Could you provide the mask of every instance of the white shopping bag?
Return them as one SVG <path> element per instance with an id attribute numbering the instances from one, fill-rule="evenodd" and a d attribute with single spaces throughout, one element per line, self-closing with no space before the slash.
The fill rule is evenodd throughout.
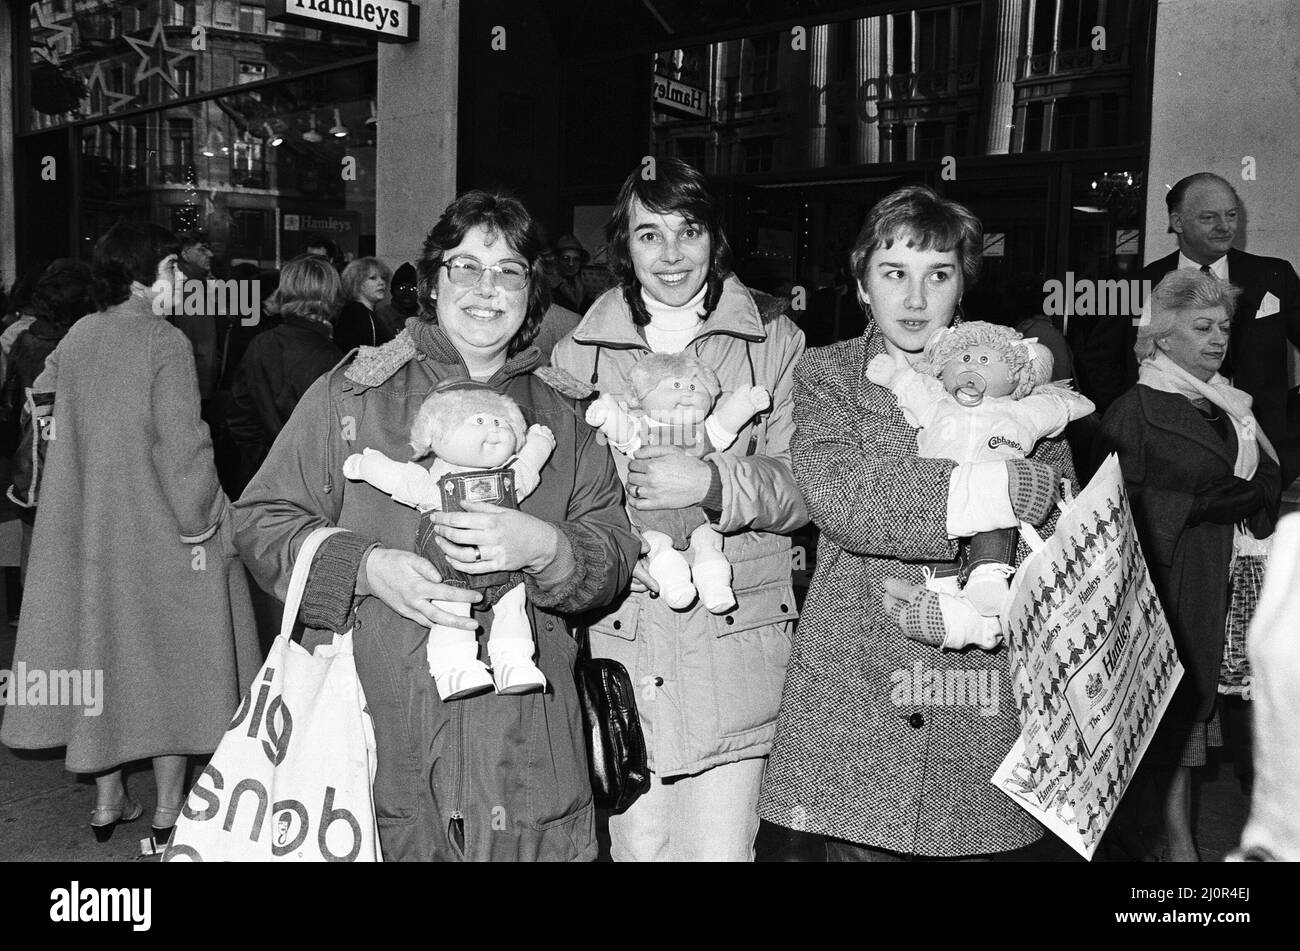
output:
<path id="1" fill-rule="evenodd" d="M 371 790 L 376 764 L 373 728 L 356 671 L 350 631 L 312 653 L 290 639 L 312 558 L 324 539 L 340 529 L 318 529 L 309 536 L 298 553 L 288 592 L 281 632 L 210 762 L 188 795 L 163 861 L 381 861 Z"/>
<path id="2" fill-rule="evenodd" d="M 1040 541 L 1031 528 L 1024 531 L 1034 551 L 1018 568 L 1002 618 L 1022 732 L 991 781 L 1085 858 L 1091 858 L 1154 735 L 1183 672 L 1163 609 L 1156 596 L 1138 540 L 1117 457 L 1110 455 L 1086 488 L 1063 510 L 1052 536 Z"/>

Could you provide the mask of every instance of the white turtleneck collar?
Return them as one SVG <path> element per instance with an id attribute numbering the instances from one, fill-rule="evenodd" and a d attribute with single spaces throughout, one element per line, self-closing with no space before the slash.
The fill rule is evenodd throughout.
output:
<path id="1" fill-rule="evenodd" d="M 706 282 L 692 299 L 681 305 L 676 306 L 664 304 L 651 296 L 642 287 L 641 294 L 651 322 L 645 329 L 647 341 L 654 352 L 677 353 L 685 349 L 695 337 L 704 321 L 701 315 L 708 286 Z"/>

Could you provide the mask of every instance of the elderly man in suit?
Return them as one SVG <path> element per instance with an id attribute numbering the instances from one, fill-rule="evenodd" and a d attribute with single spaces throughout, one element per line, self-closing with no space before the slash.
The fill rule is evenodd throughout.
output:
<path id="1" fill-rule="evenodd" d="M 1198 269 L 1242 288 L 1221 373 L 1254 398 L 1253 413 L 1280 455 L 1284 487 L 1300 473 L 1300 424 L 1294 411 L 1288 420 L 1289 373 L 1287 341 L 1300 347 L 1300 278 L 1292 265 L 1284 259 L 1259 256 L 1231 248 L 1241 220 L 1241 202 L 1228 181 L 1210 172 L 1197 172 L 1178 181 L 1166 196 L 1170 230 L 1177 235 L 1178 250 L 1147 265 L 1140 276 L 1154 287 L 1169 272 L 1177 268 Z M 1136 362 L 1132 348 L 1137 329 L 1130 326 L 1128 354 L 1131 382 L 1136 381 Z"/>

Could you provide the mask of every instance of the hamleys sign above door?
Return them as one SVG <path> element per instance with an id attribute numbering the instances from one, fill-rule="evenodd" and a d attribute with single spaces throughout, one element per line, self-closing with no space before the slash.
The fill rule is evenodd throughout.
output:
<path id="1" fill-rule="evenodd" d="M 403 43 L 415 41 L 418 37 L 418 8 L 403 0 L 268 0 L 266 7 L 268 19 L 327 29 L 338 29 L 371 36 L 381 41 Z"/>

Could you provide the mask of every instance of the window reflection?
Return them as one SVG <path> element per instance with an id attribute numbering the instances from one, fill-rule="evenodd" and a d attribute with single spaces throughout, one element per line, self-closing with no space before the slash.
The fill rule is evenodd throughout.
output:
<path id="1" fill-rule="evenodd" d="M 656 100 L 652 131 L 658 154 L 692 157 L 710 175 L 739 175 L 934 159 L 950 156 L 1056 151 L 1139 145 L 1144 135 L 1133 102 L 1142 98 L 1142 70 L 1134 68 L 1133 57 L 1145 45 L 1145 5 L 1116 0 L 1025 0 L 1020 18 L 993 16 L 1002 6 L 969 0 L 805 27 L 804 48 L 797 48 L 788 29 L 654 54 L 652 71 L 677 84 Z M 697 90 L 706 114 L 689 107 Z"/>
<path id="2" fill-rule="evenodd" d="M 347 255 L 373 253 L 376 71 L 373 39 L 267 22 L 265 3 L 218 0 L 149 0 L 129 3 L 45 0 L 29 4 L 31 28 L 22 136 L 34 136 L 75 122 L 80 254 L 118 218 L 148 218 L 175 230 L 203 230 L 221 267 L 245 260 L 269 268 L 296 254 L 307 231 L 325 231 Z M 323 65 L 333 69 L 304 77 L 301 73 Z"/>

